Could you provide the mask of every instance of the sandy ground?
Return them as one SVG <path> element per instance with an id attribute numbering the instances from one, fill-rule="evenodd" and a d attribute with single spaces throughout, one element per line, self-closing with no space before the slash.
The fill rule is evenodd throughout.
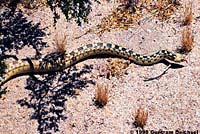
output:
<path id="1" fill-rule="evenodd" d="M 200 44 L 199 46 L 200 39 L 198 35 L 200 35 L 200 21 L 198 17 L 200 12 L 200 1 L 194 0 L 193 5 L 194 19 L 191 28 L 194 35 L 194 48 L 186 57 L 188 62 L 181 63 L 185 67 L 174 69 L 169 69 L 166 74 L 159 79 L 146 82 L 143 79 L 159 75 L 167 66 L 163 64 L 158 64 L 151 66 L 140 66 L 132 64 L 127 68 L 126 73 L 118 77 L 114 77 L 110 80 L 100 76 L 102 66 L 107 63 L 106 59 L 91 59 L 80 63 L 63 73 L 57 73 L 57 75 L 46 75 L 42 77 L 36 75 L 41 81 L 32 80 L 29 76 L 18 77 L 5 84 L 9 91 L 5 96 L 5 98 L 0 100 L 0 134 L 25 134 L 46 133 L 69 134 L 115 134 L 136 133 L 137 128 L 133 126 L 135 112 L 139 107 L 143 107 L 148 110 L 149 115 L 144 129 L 157 131 L 160 130 L 166 131 L 185 130 L 200 130 Z M 62 16 L 60 21 L 59 19 L 60 29 L 68 34 L 66 48 L 69 52 L 83 44 L 101 42 L 109 42 L 121 45 L 143 54 L 151 53 L 161 49 L 166 49 L 174 51 L 181 43 L 181 37 L 183 28 L 179 22 L 158 22 L 154 19 L 134 28 L 127 30 L 113 30 L 106 32 L 100 37 L 95 34 L 90 33 L 74 41 L 74 37 L 88 30 L 88 28 L 98 24 L 102 18 L 110 13 L 113 8 L 118 5 L 115 3 L 102 2 L 102 5 L 93 4 L 93 10 L 89 17 L 89 24 L 84 24 L 81 28 L 72 22 L 68 24 Z M 27 17 L 35 23 L 41 21 L 41 27 L 49 26 L 46 33 L 52 33 L 45 38 L 48 42 L 49 47 L 45 48 L 41 53 L 46 54 L 55 51 L 55 47 L 52 41 L 55 34 L 52 24 L 52 14 L 49 9 L 42 9 Z M 103 108 L 99 108 L 94 105 L 94 99 L 96 83 L 101 83 L 108 84 L 109 90 L 109 100 L 107 105 Z M 17 56 L 21 58 L 32 55 L 35 51 L 30 48 L 26 47 L 21 50 Z M 174 16 L 174 20 L 180 20 L 183 11 L 179 10 Z M 183 4 L 188 1 L 182 1 Z"/>

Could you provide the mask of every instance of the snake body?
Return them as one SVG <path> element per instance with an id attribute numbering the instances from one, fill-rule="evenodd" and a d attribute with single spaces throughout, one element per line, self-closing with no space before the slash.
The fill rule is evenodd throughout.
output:
<path id="1" fill-rule="evenodd" d="M 145 66 L 146 65 L 150 65 L 155 64 L 159 62 L 164 59 L 167 59 L 176 62 L 180 62 L 183 60 L 181 56 L 182 55 L 172 53 L 172 52 L 165 50 L 161 50 L 151 55 L 143 55 L 136 53 L 133 51 L 129 49 L 122 47 L 121 46 L 108 43 L 97 43 L 93 44 L 89 44 L 82 46 L 75 50 L 70 53 L 65 52 L 64 55 L 64 59 L 62 60 L 58 58 L 55 62 L 56 62 L 60 65 L 53 65 L 49 63 L 45 64 L 42 64 L 42 61 L 36 60 L 31 61 L 31 63 L 26 61 L 18 60 L 16 64 L 13 66 L 9 66 L 7 69 L 5 74 L 1 77 L 0 82 L 0 86 L 4 84 L 11 79 L 21 75 L 34 74 L 46 73 L 64 70 L 65 69 L 79 62 L 91 57 L 98 55 L 105 55 L 121 57 L 127 59 L 128 59 L 137 64 Z"/>

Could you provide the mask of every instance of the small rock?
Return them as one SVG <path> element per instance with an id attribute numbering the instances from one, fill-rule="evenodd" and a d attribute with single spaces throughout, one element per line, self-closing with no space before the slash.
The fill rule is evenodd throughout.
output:
<path id="1" fill-rule="evenodd" d="M 149 33 L 151 33 L 153 31 L 149 29 L 145 30 Z"/>

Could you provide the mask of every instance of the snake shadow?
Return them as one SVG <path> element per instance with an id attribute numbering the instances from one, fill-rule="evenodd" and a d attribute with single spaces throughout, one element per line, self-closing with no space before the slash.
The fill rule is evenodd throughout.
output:
<path id="1" fill-rule="evenodd" d="M 31 91 L 28 98 L 27 97 L 18 101 L 18 102 L 21 106 L 25 106 L 34 110 L 34 112 L 31 118 L 37 120 L 38 124 L 38 129 L 39 133 L 54 133 L 59 131 L 59 121 L 62 120 L 66 120 L 67 116 L 64 111 L 66 110 L 65 103 L 67 102 L 67 98 L 70 97 L 76 97 L 77 95 L 74 89 L 78 90 L 82 90 L 83 88 L 88 86 L 88 84 L 94 84 L 96 83 L 92 80 L 85 77 L 84 76 L 85 74 L 90 73 L 94 66 L 90 65 L 84 65 L 84 67 L 80 70 L 79 70 L 74 66 L 61 72 L 55 72 L 50 74 L 42 75 L 42 80 L 40 80 L 35 77 L 29 77 L 27 80 L 27 84 L 26 89 Z"/>
<path id="2" fill-rule="evenodd" d="M 170 62 L 169 61 L 164 59 L 165 60 L 160 61 L 160 63 L 162 63 L 166 65 L 167 66 L 171 65 L 170 66 L 170 68 L 175 69 L 183 68 L 185 66 L 178 63 L 174 63 Z"/>

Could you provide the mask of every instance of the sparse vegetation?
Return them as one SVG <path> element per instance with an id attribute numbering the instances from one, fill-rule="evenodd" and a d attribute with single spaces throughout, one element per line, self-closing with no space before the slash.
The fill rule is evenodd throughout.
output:
<path id="1" fill-rule="evenodd" d="M 132 26 L 133 26 L 138 23 L 139 23 L 141 17 L 141 13 L 135 13 L 137 9 L 139 11 L 137 12 L 141 12 L 135 7 L 129 6 L 123 4 L 113 10 L 111 14 L 107 16 L 102 19 L 100 24 L 97 25 L 98 29 L 97 31 L 93 30 L 90 31 L 95 31 L 97 34 L 102 35 L 105 31 L 109 31 L 113 29 L 124 29 L 126 30 Z M 128 5 L 130 5 L 129 3 Z"/>
<path id="2" fill-rule="evenodd" d="M 118 77 L 124 73 L 125 73 L 126 70 L 130 63 L 130 61 L 122 59 L 116 58 L 109 58 L 108 60 L 107 58 L 107 63 L 105 65 L 101 65 L 99 70 L 100 72 L 100 76 L 103 76 L 108 79 L 112 79 L 112 77 Z"/>
<path id="3" fill-rule="evenodd" d="M 191 32 L 191 29 L 188 27 L 187 27 L 183 30 L 181 43 L 182 45 L 180 49 L 181 54 L 182 53 L 187 53 L 189 52 L 193 49 L 194 45 L 193 47 L 194 38 Z"/>
<path id="4" fill-rule="evenodd" d="M 185 8 L 183 21 L 183 25 L 190 25 L 192 22 L 193 18 L 192 7 L 192 3 L 188 3 L 190 4 L 185 5 Z"/>
<path id="5" fill-rule="evenodd" d="M 68 21 L 72 20 L 72 19 L 79 25 L 80 25 L 84 22 L 88 22 L 88 18 L 87 17 L 92 10 L 91 3 L 92 5 L 92 1 L 96 2 L 100 4 L 101 3 L 97 0 L 59 0 L 60 1 L 56 0 L 2 0 L 0 4 L 0 7 L 5 6 L 6 6 L 15 10 L 16 8 L 20 6 L 21 9 L 25 11 L 27 10 L 23 9 L 24 8 L 31 9 L 35 9 L 39 7 L 49 6 L 54 15 L 54 26 L 59 18 L 60 18 L 59 14 L 56 12 L 56 8 L 60 8 L 63 13 Z"/>
<path id="6" fill-rule="evenodd" d="M 115 58 L 117 59 L 108 59 L 107 62 L 108 60 L 107 68 L 108 72 L 107 73 L 107 78 L 110 79 L 112 78 L 110 77 L 114 77 L 118 76 L 124 72 L 129 65 L 130 63 L 131 62 L 123 59 Z"/>
<path id="7" fill-rule="evenodd" d="M 100 35 L 102 35 L 104 31 L 109 31 L 113 29 L 123 29 L 127 30 L 127 29 L 139 24 L 145 20 L 155 17 L 162 21 L 168 20 L 170 17 L 176 10 L 180 5 L 180 2 L 177 0 L 161 0 L 163 1 L 144 0 L 138 1 L 140 0 L 120 0 L 121 5 L 119 5 L 116 9 L 115 8 L 111 14 L 103 18 L 100 24 L 97 25 L 98 29 L 99 30 L 91 30 Z M 148 14 L 149 14 L 149 17 L 143 17 Z"/>
<path id="8" fill-rule="evenodd" d="M 139 127 L 143 129 L 146 124 L 148 116 L 148 112 L 143 108 L 140 107 L 139 110 L 138 108 L 135 116 L 135 122 L 134 123 L 136 127 Z"/>
<path id="9" fill-rule="evenodd" d="M 174 14 L 174 13 L 180 4 L 179 1 L 175 0 L 159 0 L 157 1 L 156 1 L 154 5 L 153 5 L 151 9 L 150 7 L 150 13 L 151 11 L 154 15 L 155 16 L 161 21 L 164 21 L 169 19 L 172 14 Z"/>
<path id="10" fill-rule="evenodd" d="M 95 102 L 97 106 L 102 107 L 107 104 L 108 100 L 108 85 L 98 84 L 97 83 L 97 87 L 95 93 Z"/>
<path id="11" fill-rule="evenodd" d="M 61 9 L 61 10 L 65 16 L 67 20 L 69 20 L 74 19 L 78 25 L 80 25 L 84 22 L 88 22 L 88 18 L 87 17 L 91 11 L 92 9 L 91 5 L 92 1 L 99 3 L 101 3 L 97 0 L 65 0 L 58 0 L 60 1 L 54 0 L 47 0 L 47 5 L 49 5 L 51 9 L 54 14 L 54 24 L 56 24 L 57 20 L 59 17 L 58 12 L 57 14 L 56 9 L 57 7 Z"/>

